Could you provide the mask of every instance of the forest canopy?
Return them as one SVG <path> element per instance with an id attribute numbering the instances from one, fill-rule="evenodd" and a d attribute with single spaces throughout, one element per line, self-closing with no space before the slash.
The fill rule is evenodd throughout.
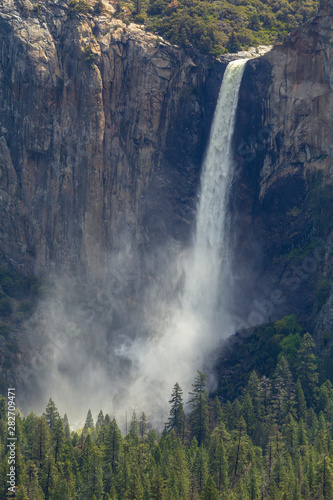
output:
<path id="1" fill-rule="evenodd" d="M 192 47 L 205 53 L 218 56 L 226 52 L 235 52 L 252 46 L 269 45 L 282 40 L 292 30 L 316 14 L 318 6 L 317 0 L 229 0 L 217 0 L 213 1 L 201 0 L 135 0 L 134 3 L 128 0 L 118 0 L 117 9 L 117 16 L 128 22 L 128 12 L 130 11 L 135 22 L 145 24 L 147 29 L 156 33 L 173 43 L 186 48 Z"/>
<path id="2" fill-rule="evenodd" d="M 298 325 L 289 318 L 274 324 L 281 338 L 289 341 L 277 357 L 275 365 L 270 364 L 269 376 L 263 375 L 267 367 L 249 372 L 243 386 L 238 389 L 236 398 L 228 400 L 207 394 L 207 376 L 198 370 L 189 395 L 185 395 L 177 382 L 171 392 L 169 417 L 160 436 L 152 427 L 144 412 L 134 412 L 123 434 L 115 417 L 100 412 L 96 417 L 88 410 L 84 427 L 77 432 L 70 430 L 67 416 L 61 417 L 53 400 L 49 400 L 43 415 L 37 417 L 33 412 L 24 417 L 18 412 L 16 416 L 16 498 L 20 500 L 219 500 L 327 500 L 333 498 L 333 385 L 329 379 L 322 382 L 324 367 L 315 354 L 316 346 L 310 333 L 302 333 L 290 347 L 291 335 L 298 335 Z M 7 438 L 7 417 L 6 398 L 0 398 L 0 498 L 7 498 L 6 476 L 9 472 Z"/>

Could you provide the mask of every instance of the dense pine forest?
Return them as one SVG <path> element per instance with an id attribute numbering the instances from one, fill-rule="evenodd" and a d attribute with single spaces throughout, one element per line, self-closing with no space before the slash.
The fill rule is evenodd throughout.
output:
<path id="1" fill-rule="evenodd" d="M 198 370 L 191 393 L 185 396 L 178 382 L 172 388 L 169 417 L 160 436 L 150 425 L 145 413 L 133 415 L 128 425 L 127 435 L 123 436 L 115 418 L 100 411 L 95 422 L 89 409 L 84 426 L 79 432 L 71 431 L 67 416 L 61 417 L 52 398 L 48 403 L 44 414 L 38 417 L 33 412 L 24 417 L 17 411 L 16 422 L 16 500 L 72 500 L 76 499 L 103 500 L 149 500 L 225 499 L 250 500 L 268 499 L 281 500 L 333 499 L 333 386 L 330 380 L 320 382 L 322 377 L 320 360 L 316 357 L 314 340 L 309 333 L 297 335 L 291 331 L 284 339 L 286 344 L 292 347 L 279 354 L 275 365 L 248 372 L 246 384 L 237 390 L 237 397 L 227 401 L 220 395 L 209 395 L 207 391 L 207 376 Z M 8 498 L 9 451 L 7 435 L 7 401 L 3 396 L 0 401 L 0 417 L 1 499 Z M 267 368 L 271 376 L 261 375 Z M 293 317 L 286 322 L 292 324 Z"/>

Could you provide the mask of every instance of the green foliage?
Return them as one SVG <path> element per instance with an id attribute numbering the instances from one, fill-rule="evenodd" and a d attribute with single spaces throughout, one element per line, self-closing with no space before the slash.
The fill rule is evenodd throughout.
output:
<path id="1" fill-rule="evenodd" d="M 89 45 L 83 49 L 83 57 L 86 63 L 88 64 L 89 68 L 92 68 L 94 65 L 95 59 L 95 55 L 90 45 Z"/>
<path id="2" fill-rule="evenodd" d="M 176 383 L 173 389 L 169 403 L 171 404 L 170 415 L 166 427 L 169 432 L 173 430 L 183 441 L 185 436 L 185 428 L 186 422 L 184 410 L 183 405 L 183 400 L 182 398 L 183 392 L 178 383 Z"/>
<path id="3" fill-rule="evenodd" d="M 88 14 L 92 12 L 92 9 L 90 5 L 84 0 L 70 0 L 68 4 L 68 16 L 71 17 L 78 14 Z"/>
<path id="4" fill-rule="evenodd" d="M 192 386 L 194 390 L 189 394 L 193 397 L 188 401 L 192 405 L 192 409 L 190 417 L 191 435 L 197 439 L 199 446 L 202 444 L 206 446 L 208 437 L 209 427 L 208 395 L 206 389 L 206 385 L 207 375 L 199 371 Z"/>
<path id="5" fill-rule="evenodd" d="M 263 44 L 270 44 L 281 40 L 294 28 L 315 14 L 318 6 L 317 0 L 307 0 L 306 4 L 297 1 L 279 0 L 217 0 L 213 1 L 203 0 L 134 0 L 126 2 L 133 14 L 133 20 L 141 25 L 144 21 L 148 29 L 185 48 L 193 48 L 213 56 L 219 55 L 225 52 L 235 52 L 248 47 Z M 118 1 L 116 12 L 121 19 L 125 16 L 122 7 Z"/>
<path id="6" fill-rule="evenodd" d="M 206 375 L 199 371 L 189 396 L 192 407 L 190 418 L 182 424 L 185 428 L 184 435 L 177 436 L 173 410 L 163 435 L 157 436 L 156 430 L 150 429 L 146 438 L 147 418 L 143 412 L 138 422 L 134 412 L 128 436 L 123 437 L 115 419 L 111 420 L 100 412 L 94 427 L 91 411 L 87 414 L 86 427 L 91 432 L 71 435 L 67 418 L 61 418 L 51 398 L 48 402 L 44 416 L 38 417 L 31 413 L 23 420 L 17 415 L 17 498 L 39 500 L 105 500 L 109 499 L 162 500 L 216 499 L 241 500 L 305 500 L 333 498 L 333 452 L 332 439 L 333 417 L 333 384 L 327 380 L 319 386 L 317 359 L 314 355 L 315 346 L 311 335 L 305 333 L 294 357 L 292 367 L 281 351 L 273 366 L 264 368 L 268 376 L 252 371 L 248 376 L 248 383 L 237 391 L 235 399 L 222 404 L 216 398 L 209 406 L 206 390 Z M 6 498 L 5 483 L 8 466 L 5 448 L 7 441 L 6 400 L 0 397 L 0 497 Z M 285 336 L 297 333 L 298 325 L 290 318 L 278 323 L 273 330 L 276 336 L 283 330 Z M 175 384 L 170 402 L 172 410 L 182 408 L 182 389 Z M 204 435 L 197 419 L 201 415 L 205 430 Z"/>
<path id="7" fill-rule="evenodd" d="M 293 370 L 296 354 L 300 345 L 303 331 L 302 327 L 298 324 L 296 316 L 292 315 L 284 318 L 274 323 L 265 324 L 253 329 L 247 336 L 234 343 L 232 351 L 221 367 L 221 374 L 219 394 L 226 399 L 234 398 L 240 387 L 245 385 L 250 373 L 254 370 L 259 374 L 269 377 L 273 375 L 273 369 L 276 365 L 278 360 L 283 354 Z"/>

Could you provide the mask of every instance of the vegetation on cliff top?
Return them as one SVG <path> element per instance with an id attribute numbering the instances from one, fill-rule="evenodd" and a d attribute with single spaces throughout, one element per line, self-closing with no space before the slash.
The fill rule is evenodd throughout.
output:
<path id="1" fill-rule="evenodd" d="M 191 0 L 117 0 L 116 7 L 116 16 L 126 23 L 134 22 L 145 25 L 146 29 L 162 36 L 172 43 L 187 48 L 193 48 L 207 54 L 217 56 L 227 52 L 234 52 L 254 46 L 272 44 L 282 40 L 292 30 L 316 14 L 318 7 L 318 0 L 306 0 L 302 2 L 298 0 Z M 84 0 L 70 0 L 68 4 L 68 16 L 72 17 L 78 14 L 100 15 L 103 11 L 103 3 L 99 0 L 95 4 L 93 8 Z"/>
<path id="2" fill-rule="evenodd" d="M 191 47 L 212 55 L 219 55 L 226 52 L 236 52 L 242 49 L 263 44 L 272 44 L 283 39 L 291 30 L 316 14 L 318 6 L 317 0 L 307 0 L 302 2 L 298 0 L 217 0 L 213 1 L 199 0 L 136 0 L 134 4 L 129 0 L 118 0 L 117 9 L 117 15 L 125 20 L 126 16 L 123 9 L 123 5 L 127 6 L 131 11 L 136 22 L 145 23 L 147 29 L 161 35 L 171 42 L 186 47 Z"/>

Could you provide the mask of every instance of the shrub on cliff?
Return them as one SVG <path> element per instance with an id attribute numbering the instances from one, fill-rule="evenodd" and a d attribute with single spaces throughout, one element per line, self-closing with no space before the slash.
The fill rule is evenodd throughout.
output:
<path id="1" fill-rule="evenodd" d="M 261 44 L 270 44 L 283 39 L 288 32 L 316 13 L 318 4 L 317 0 L 307 0 L 306 4 L 294 1 L 280 0 L 218 0 L 210 2 L 203 0 L 150 0 L 148 6 L 142 2 L 142 12 L 147 12 L 146 24 L 148 28 L 174 43 L 186 47 L 191 47 L 212 55 L 217 55 L 227 51 L 232 52 Z M 135 11 L 135 3 L 132 10 Z"/>
<path id="2" fill-rule="evenodd" d="M 87 14 L 92 12 L 92 9 L 90 5 L 84 0 L 70 0 L 68 4 L 68 16 L 71 17 L 76 14 Z"/>

